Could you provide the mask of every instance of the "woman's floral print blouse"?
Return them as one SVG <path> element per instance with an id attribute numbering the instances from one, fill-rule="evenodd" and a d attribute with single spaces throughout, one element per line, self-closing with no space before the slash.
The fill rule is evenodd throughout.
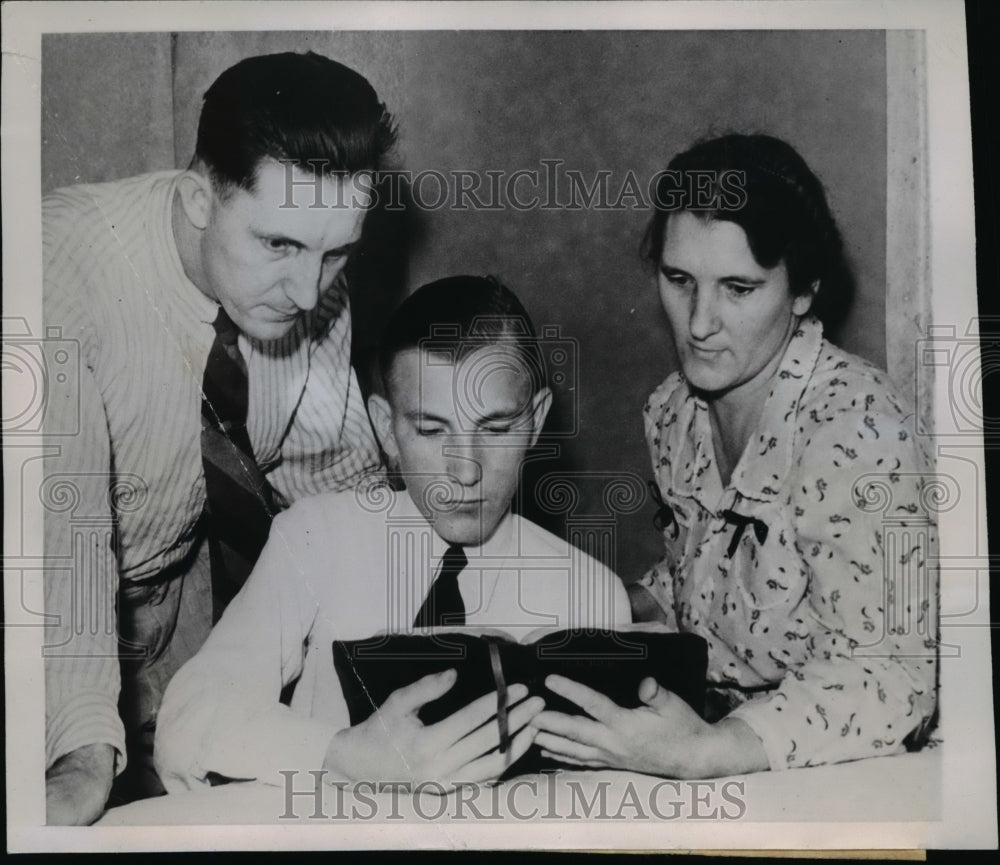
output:
<path id="1" fill-rule="evenodd" d="M 818 321 L 807 317 L 792 338 L 763 410 L 761 422 L 724 489 L 717 470 L 706 402 L 691 394 L 681 374 L 671 375 L 652 395 L 644 409 L 646 434 L 660 496 L 665 556 L 642 580 L 662 608 L 669 626 L 705 636 L 709 647 L 709 679 L 724 701 L 761 738 L 772 769 L 822 764 L 902 751 L 927 736 L 936 702 L 937 575 L 935 527 L 927 498 L 934 490 L 927 460 L 912 432 L 911 419 L 891 393 L 882 371 L 824 341 Z"/>

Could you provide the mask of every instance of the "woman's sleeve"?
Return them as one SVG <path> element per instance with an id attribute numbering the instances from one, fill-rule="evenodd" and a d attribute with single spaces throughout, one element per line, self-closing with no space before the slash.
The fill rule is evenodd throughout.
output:
<path id="1" fill-rule="evenodd" d="M 633 622 L 661 622 L 671 631 L 678 631 L 673 601 L 672 573 L 669 568 L 667 557 L 663 557 L 638 580 L 627 586 L 629 602 Z"/>
<path id="2" fill-rule="evenodd" d="M 894 412 L 851 409 L 825 419 L 810 430 L 796 470 L 791 505 L 794 509 L 797 546 L 809 583 L 807 596 L 785 639 L 807 641 L 808 661 L 790 668 L 777 690 L 741 706 L 731 714 L 745 721 L 762 740 L 772 769 L 822 764 L 899 752 L 928 733 L 936 703 L 938 583 L 935 522 L 928 510 L 931 475 L 907 425 Z"/>

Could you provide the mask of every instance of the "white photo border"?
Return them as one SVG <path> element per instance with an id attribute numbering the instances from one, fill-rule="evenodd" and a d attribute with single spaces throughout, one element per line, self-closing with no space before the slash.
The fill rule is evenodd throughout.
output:
<path id="1" fill-rule="evenodd" d="M 916 30 L 925 33 L 930 285 L 948 288 L 931 292 L 934 325 L 954 324 L 960 337 L 977 318 L 971 142 L 965 23 L 961 4 L 944 2 L 727 2 L 536 3 L 358 3 L 188 2 L 6 3 L 3 7 L 2 149 L 4 317 L 22 317 L 41 332 L 40 123 L 41 35 L 50 32 L 373 29 L 835 29 Z M 961 720 L 962 730 L 945 743 L 941 821 L 922 823 L 853 823 L 845 840 L 844 823 L 674 824 L 655 837 L 637 832 L 636 824 L 573 824 L 571 834 L 562 826 L 449 825 L 446 843 L 457 848 L 592 848 L 645 849 L 666 844 L 678 848 L 745 849 L 757 847 L 818 848 L 892 848 L 989 847 L 997 845 L 995 767 L 988 585 L 975 597 L 942 579 L 942 611 L 978 606 L 965 620 L 972 626 L 943 633 L 944 642 L 961 644 L 964 664 L 942 662 L 942 686 L 948 691 L 948 716 Z M 41 628 L 17 626 L 12 609 L 42 610 L 40 570 L 22 582 L 5 580 L 5 638 L 8 849 L 15 850 L 343 849 L 436 847 L 443 843 L 439 827 L 418 825 L 248 826 L 145 827 L 71 829 L 44 826 L 44 748 Z M 986 516 L 982 441 L 965 439 L 959 449 L 979 483 L 972 501 L 940 515 L 941 558 L 968 559 L 986 556 Z M 39 470 L 40 441 L 26 441 L 16 452 L 5 442 L 5 551 L 41 550 L 41 504 L 16 513 L 21 484 Z M 946 376 L 934 382 L 936 428 L 941 429 L 951 396 Z M 5 371 L 4 405 L 18 398 Z"/>

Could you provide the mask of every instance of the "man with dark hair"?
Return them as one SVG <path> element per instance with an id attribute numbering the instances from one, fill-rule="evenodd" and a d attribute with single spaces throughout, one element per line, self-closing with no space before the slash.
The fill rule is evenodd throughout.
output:
<path id="1" fill-rule="evenodd" d="M 408 298 L 404 307 L 390 318 L 380 341 L 377 359 L 384 390 L 390 377 L 390 369 L 398 354 L 407 349 L 422 348 L 436 355 L 458 353 L 457 360 L 484 345 L 503 343 L 514 349 L 519 363 L 528 377 L 531 394 L 548 393 L 544 361 L 529 315 L 514 293 L 492 276 L 478 277 L 456 276 L 435 281 L 432 290 L 420 290 Z"/>
<path id="2" fill-rule="evenodd" d="M 279 517 L 254 572 L 201 649 L 175 676 L 165 695 L 156 736 L 156 765 L 168 791 L 208 784 L 214 778 L 251 779 L 280 786 L 289 771 L 326 771 L 330 781 L 459 783 L 495 779 L 528 748 L 535 733 L 527 722 L 543 708 L 540 697 L 526 699 L 524 682 L 509 686 L 511 748 L 500 752 L 497 725 L 487 723 L 497 711 L 497 693 L 488 694 L 436 724 L 423 725 L 416 715 L 421 706 L 445 694 L 455 682 L 453 671 L 428 676 L 395 691 L 368 720 L 352 726 L 331 653 L 332 643 L 439 625 L 491 626 L 518 639 L 539 628 L 611 628 L 631 621 L 625 589 L 610 568 L 510 510 L 526 453 L 541 432 L 551 399 L 530 319 L 514 295 L 494 279 L 456 276 L 423 286 L 392 314 L 380 352 L 384 394 L 369 397 L 369 410 L 384 448 L 406 488 L 398 493 L 382 484 L 302 499 Z M 279 697 L 294 682 L 289 706 Z"/>
<path id="3" fill-rule="evenodd" d="M 250 57 L 224 72 L 205 95 L 194 160 L 188 169 L 58 190 L 43 201 L 45 326 L 80 345 L 80 383 L 50 381 L 47 431 L 78 427 L 78 434 L 52 440 L 46 474 L 74 487 L 74 508 L 49 507 L 45 524 L 47 637 L 45 646 L 47 805 L 49 823 L 89 823 L 101 814 L 117 774 L 116 794 L 126 799 L 162 791 L 151 765 L 152 737 L 163 689 L 177 668 L 200 647 L 213 622 L 247 576 L 268 534 L 272 516 L 300 496 L 354 487 L 363 477 L 381 472 L 380 458 L 350 361 L 351 324 L 342 269 L 358 242 L 370 200 L 362 174 L 377 169 L 394 139 L 393 121 L 365 78 L 337 62 L 311 53 Z M 79 395 L 79 418 L 70 416 Z"/>
<path id="4" fill-rule="evenodd" d="M 367 81 L 352 69 L 311 52 L 303 54 L 288 53 L 247 58 L 222 73 L 205 93 L 196 144 L 196 160 L 205 168 L 218 189 L 231 191 L 235 188 L 254 191 L 258 165 L 263 159 L 296 164 L 309 170 L 350 175 L 377 168 L 396 139 L 392 120 Z"/>

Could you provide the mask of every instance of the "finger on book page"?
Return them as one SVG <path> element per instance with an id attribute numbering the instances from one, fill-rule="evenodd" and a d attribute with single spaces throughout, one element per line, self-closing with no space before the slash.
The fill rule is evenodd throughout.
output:
<path id="1" fill-rule="evenodd" d="M 546 677 L 545 684 L 546 688 L 578 705 L 589 715 L 596 720 L 613 726 L 615 719 L 622 713 L 622 708 L 612 700 L 592 688 L 559 675 L 554 674 Z"/>
<path id="2" fill-rule="evenodd" d="M 409 685 L 398 689 L 389 695 L 382 707 L 383 711 L 397 711 L 403 714 L 416 712 L 425 704 L 442 696 L 454 685 L 457 674 L 453 668 L 442 672 L 428 675 L 421 678 Z"/>
<path id="3" fill-rule="evenodd" d="M 506 692 L 505 702 L 504 704 L 508 711 L 508 730 L 512 730 L 511 724 L 509 719 L 510 709 L 516 704 L 528 697 L 528 689 L 526 685 L 517 684 L 508 688 Z M 499 721 L 497 709 L 497 705 L 499 701 L 499 695 L 497 691 L 492 693 L 494 711 L 492 715 L 483 722 L 482 726 L 490 726 L 495 727 Z M 544 709 L 544 697 L 539 697 L 542 703 Z"/>
<path id="4" fill-rule="evenodd" d="M 501 776 L 505 770 L 523 756 L 531 746 L 538 730 L 530 726 L 524 726 L 512 739 L 510 748 L 505 754 L 495 750 L 467 764 L 456 775 L 462 779 L 459 783 L 475 783 L 495 780 Z"/>
<path id="5" fill-rule="evenodd" d="M 491 721 L 496 716 L 497 700 L 495 690 L 473 701 L 446 718 L 431 726 L 441 738 L 441 741 L 445 747 L 461 739 Z M 508 706 L 524 699 L 528 693 L 527 687 L 521 683 L 508 688 Z M 491 725 L 495 729 L 495 725 Z"/>
<path id="6" fill-rule="evenodd" d="M 492 720 L 455 743 L 449 751 L 447 760 L 450 767 L 455 769 L 497 749 L 500 744 L 498 725 Z M 519 730 L 526 726 L 534 716 L 544 708 L 544 701 L 539 697 L 533 697 L 516 706 L 509 714 L 508 719 L 510 729 Z"/>

